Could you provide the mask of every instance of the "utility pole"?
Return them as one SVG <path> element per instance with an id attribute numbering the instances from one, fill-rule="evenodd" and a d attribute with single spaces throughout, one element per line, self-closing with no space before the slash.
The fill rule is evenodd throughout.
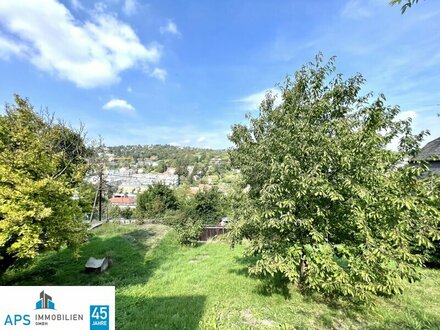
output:
<path id="1" fill-rule="evenodd" d="M 103 179 L 103 169 L 101 164 L 100 168 L 99 177 L 99 202 L 98 200 L 99 210 L 98 212 L 99 216 L 99 222 L 103 221 L 102 220 L 102 197 Z"/>
<path id="2" fill-rule="evenodd" d="M 103 177 L 105 166 L 105 148 L 103 142 L 102 137 L 100 137 L 99 142 L 98 152 L 99 172 L 98 174 L 99 178 L 98 195 L 98 221 L 102 223 L 102 198 L 104 182 Z"/>

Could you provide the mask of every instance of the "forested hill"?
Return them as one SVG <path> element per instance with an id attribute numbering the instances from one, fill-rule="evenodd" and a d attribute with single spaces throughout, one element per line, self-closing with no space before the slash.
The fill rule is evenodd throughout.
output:
<path id="1" fill-rule="evenodd" d="M 110 153 L 111 153 L 116 157 L 125 157 L 132 158 L 132 160 L 136 161 L 140 159 L 151 158 L 156 158 L 162 160 L 173 160 L 184 159 L 188 160 L 188 163 L 194 163 L 204 161 L 205 159 L 220 158 L 224 160 L 228 160 L 228 155 L 227 150 L 219 150 L 189 147 L 181 147 L 169 145 L 123 145 L 117 146 L 108 147 Z"/>

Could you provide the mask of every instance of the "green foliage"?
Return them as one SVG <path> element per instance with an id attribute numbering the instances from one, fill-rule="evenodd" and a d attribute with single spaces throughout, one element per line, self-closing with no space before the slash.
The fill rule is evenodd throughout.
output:
<path id="1" fill-rule="evenodd" d="M 203 224 L 209 224 L 214 225 L 218 223 L 223 214 L 223 195 L 215 188 L 210 189 L 199 190 L 194 197 L 190 204 L 190 211 L 193 218 L 200 219 Z"/>
<path id="2" fill-rule="evenodd" d="M 415 250 L 420 251 L 425 254 L 427 259 L 426 263 L 427 267 L 440 268 L 440 237 L 433 236 L 431 240 L 432 244 L 428 244 L 427 246 L 421 247 L 416 247 Z M 432 180 L 429 184 L 435 192 L 434 196 L 440 195 L 440 181 L 437 177 L 437 180 Z M 440 209 L 440 197 L 437 201 L 437 208 Z M 431 178 L 434 179 L 436 177 Z M 440 224 L 439 227 L 440 230 Z"/>
<path id="3" fill-rule="evenodd" d="M 35 258 L 42 250 L 57 249 L 66 244 L 76 246 L 82 242 L 85 236 L 84 226 L 82 222 L 82 211 L 78 201 L 73 199 L 75 189 L 82 180 L 87 169 L 85 158 L 88 154 L 80 131 L 75 131 L 61 123 L 54 122 L 50 116 L 36 114 L 27 99 L 16 96 L 14 105 L 5 105 L 5 114 L 0 116 L 0 272 L 17 261 Z"/>
<path id="4" fill-rule="evenodd" d="M 234 125 L 231 140 L 235 146 L 231 153 L 232 164 L 241 170 L 242 181 L 233 210 L 233 239 L 249 238 L 252 243 L 249 253 L 260 257 L 251 269 L 253 273 L 273 276 L 279 273 L 304 288 L 332 295 L 336 294 L 365 300 L 374 294 L 391 294 L 401 292 L 405 280 L 413 281 L 419 278 L 415 267 L 424 263 L 424 256 L 413 251 L 415 246 L 432 246 L 431 239 L 440 237 L 437 225 L 440 214 L 437 207 L 438 195 L 421 175 L 428 170 L 426 165 L 412 166 L 400 166 L 404 160 L 415 155 L 424 132 L 413 136 L 410 120 L 400 121 L 395 118 L 400 108 L 386 106 L 383 94 L 371 102 L 371 94 L 361 96 L 360 91 L 365 79 L 359 74 L 346 80 L 339 74 L 335 74 L 334 58 L 324 65 L 319 54 L 315 63 L 311 63 L 296 72 L 293 81 L 289 76 L 281 88 L 282 105 L 275 106 L 274 97 L 269 93 L 261 105 L 259 117 L 249 119 L 249 125 Z M 398 153 L 385 147 L 395 138 L 399 138 Z"/>
<path id="5" fill-rule="evenodd" d="M 131 219 L 133 216 L 133 209 L 132 209 L 128 207 L 124 207 L 126 208 L 121 208 L 121 217 L 123 217 L 125 219 Z"/>
<path id="6" fill-rule="evenodd" d="M 108 218 L 111 219 L 117 219 L 121 218 L 121 208 L 119 206 L 115 205 L 111 205 L 108 210 Z"/>
<path id="7" fill-rule="evenodd" d="M 176 231 L 178 235 L 179 242 L 182 244 L 191 245 L 195 245 L 197 242 L 202 232 L 204 225 L 201 219 L 194 216 L 190 209 L 184 209 L 177 213 L 170 224 L 171 224 Z"/>
<path id="8" fill-rule="evenodd" d="M 178 165 L 176 169 L 176 170 L 175 174 L 179 175 L 180 178 L 180 176 L 187 177 L 188 175 L 189 174 L 187 169 L 186 166 L 180 165 Z"/>
<path id="9" fill-rule="evenodd" d="M 137 196 L 137 208 L 138 214 L 145 216 L 157 216 L 162 215 L 168 210 L 174 210 L 178 208 L 177 200 L 171 188 L 161 183 L 159 183 L 151 186 L 145 191 L 141 193 Z"/>
<path id="10" fill-rule="evenodd" d="M 169 223 L 176 229 L 179 237 L 179 241 L 183 244 L 195 244 L 200 236 L 205 225 L 211 224 L 217 224 L 223 214 L 224 202 L 222 194 L 217 189 L 213 188 L 208 190 L 199 190 L 194 197 L 181 201 L 181 211 L 175 215 Z"/>
<path id="11" fill-rule="evenodd" d="M 93 208 L 94 198 L 95 198 L 96 188 L 92 185 L 94 184 L 88 183 L 83 181 L 79 183 L 77 189 L 78 203 L 81 208 L 83 213 L 86 214 L 90 214 Z"/>
<path id="12" fill-rule="evenodd" d="M 167 167 L 164 161 L 162 160 L 158 163 L 158 167 L 157 165 L 156 170 L 160 173 L 164 173 L 167 169 Z"/>
<path id="13" fill-rule="evenodd" d="M 401 13 L 404 14 L 407 9 L 413 7 L 411 6 L 418 3 L 418 0 L 404 0 L 406 1 L 401 8 Z M 400 5 L 402 2 L 402 0 L 391 0 L 390 3 L 390 5 Z"/>
<path id="14" fill-rule="evenodd" d="M 110 207 L 108 211 L 108 215 L 109 219 L 114 219 L 119 220 L 120 218 L 129 219 L 133 218 L 135 212 L 134 211 L 134 210 L 128 207 L 121 207 L 114 205 Z"/>

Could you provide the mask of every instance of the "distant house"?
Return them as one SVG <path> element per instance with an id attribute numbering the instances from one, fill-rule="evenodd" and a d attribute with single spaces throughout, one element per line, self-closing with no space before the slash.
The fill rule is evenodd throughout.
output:
<path id="1" fill-rule="evenodd" d="M 421 150 L 418 155 L 414 157 L 412 161 L 416 161 L 420 160 L 427 161 L 432 172 L 437 173 L 435 174 L 440 174 L 440 137 L 426 144 Z"/>
<path id="2" fill-rule="evenodd" d="M 113 206 L 117 206 L 121 208 L 135 208 L 136 206 L 136 199 L 135 197 L 121 196 L 115 196 L 111 198 L 110 201 Z"/>
<path id="3" fill-rule="evenodd" d="M 224 159 L 223 161 L 220 157 L 215 157 L 211 159 L 209 163 L 211 164 L 209 165 L 216 165 L 224 163 Z"/>

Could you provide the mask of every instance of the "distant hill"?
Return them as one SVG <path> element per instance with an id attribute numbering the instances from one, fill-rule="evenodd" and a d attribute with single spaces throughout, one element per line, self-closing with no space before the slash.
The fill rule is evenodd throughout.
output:
<path id="1" fill-rule="evenodd" d="M 206 159 L 210 159 L 216 157 L 226 160 L 230 159 L 226 150 L 219 150 L 189 147 L 182 147 L 167 145 L 122 145 L 120 146 L 116 146 L 108 147 L 109 152 L 113 154 L 116 157 L 128 157 L 135 161 L 142 159 L 166 160 L 170 161 L 175 160 L 184 160 L 189 165 L 198 162 L 202 162 Z"/>

